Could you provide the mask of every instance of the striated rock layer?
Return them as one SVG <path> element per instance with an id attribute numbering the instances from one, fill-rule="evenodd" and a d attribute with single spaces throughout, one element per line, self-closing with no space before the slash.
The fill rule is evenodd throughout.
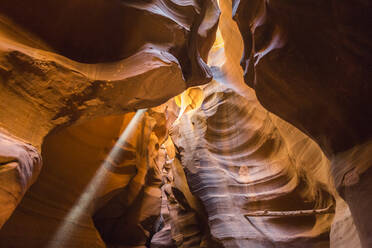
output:
<path id="1" fill-rule="evenodd" d="M 247 1 L 223 1 L 232 6 L 234 18 L 238 25 L 244 41 L 244 51 L 242 63 L 246 83 L 255 89 L 258 98 L 265 108 L 293 124 L 314 139 L 332 162 L 332 173 L 338 191 L 348 204 L 357 227 L 363 247 L 371 247 L 372 217 L 368 210 L 372 204 L 371 189 L 371 164 L 372 114 L 370 101 L 372 94 L 370 79 L 372 75 L 372 32 L 370 27 L 372 19 L 372 3 L 368 1 L 301 1 L 297 2 L 256 0 Z"/>
<path id="2" fill-rule="evenodd" d="M 370 36 L 369 23 L 372 6 L 365 1 L 349 2 L 306 2 L 221 0 L 221 22 L 217 0 L 189 1 L 170 0 L 136 1 L 124 0 L 36 1 L 4 0 L 0 5 L 0 140 L 0 247 L 80 247 L 142 248 L 299 247 L 368 247 L 372 245 L 370 235 L 371 150 L 371 111 L 368 107 L 371 89 L 367 82 L 371 75 Z M 134 114 L 128 112 L 161 104 L 183 91 L 181 95 L 156 108 Z M 187 87 L 205 84 L 211 80 L 212 74 L 216 80 L 204 87 Z M 305 135 L 275 114 L 290 122 L 310 136 Z M 350 207 L 335 192 L 333 182 Z M 41 150 L 46 168 L 41 170 Z M 119 135 L 130 128 L 124 140 Z M 331 162 L 331 182 L 329 170 L 329 158 Z M 239 63 L 243 50 L 242 69 Z"/>
<path id="3" fill-rule="evenodd" d="M 206 220 L 205 213 L 197 199 L 191 194 L 180 162 L 175 157 L 175 148 L 168 135 L 167 124 L 163 108 L 149 110 L 142 118 L 122 146 L 117 143 L 118 135 L 126 129 L 133 118 L 133 113 L 120 116 L 101 118 L 63 129 L 48 136 L 43 147 L 44 168 L 36 182 L 27 193 L 11 217 L 5 224 L 0 232 L 0 247 L 23 247 L 26 242 L 28 247 L 80 247 L 126 247 L 130 248 L 147 247 L 217 247 L 210 238 L 209 230 Z M 116 149 L 118 151 L 115 156 L 107 151 Z M 90 199 L 87 205 L 83 199 Z"/>
<path id="4" fill-rule="evenodd" d="M 204 96 L 201 107 L 189 111 L 175 123 L 172 132 L 172 137 L 182 156 L 182 163 L 192 193 L 201 200 L 206 210 L 212 237 L 224 247 L 329 247 L 329 232 L 335 205 L 331 185 L 327 185 L 328 161 L 320 151 L 319 147 L 307 137 L 293 127 L 269 113 L 259 105 L 257 101 L 246 99 L 214 81 L 203 89 Z"/>
<path id="5" fill-rule="evenodd" d="M 37 150 L 32 146 L 5 133 L 2 129 L 0 135 L 0 228 L 5 223 L 18 204 L 29 187 L 36 179 L 40 172 L 42 160 Z"/>
<path id="6" fill-rule="evenodd" d="M 254 88 L 260 101 L 266 108 L 292 123 L 308 134 L 320 145 L 327 155 L 331 155 L 341 152 L 368 141 L 372 138 L 372 129 L 370 123 L 372 114 L 369 102 L 372 91 L 371 85 L 367 82 L 372 75 L 370 68 L 372 64 L 371 50 L 372 46 L 372 32 L 370 28 L 372 8 L 372 4 L 368 1 L 359 1 L 351 3 L 350 1 L 325 1 L 319 2 L 303 1 L 296 3 L 281 1 L 270 2 L 262 0 L 253 1 L 233 1 L 233 14 L 241 32 L 244 42 L 244 52 L 242 60 L 242 64 L 245 74 L 245 81 Z"/>

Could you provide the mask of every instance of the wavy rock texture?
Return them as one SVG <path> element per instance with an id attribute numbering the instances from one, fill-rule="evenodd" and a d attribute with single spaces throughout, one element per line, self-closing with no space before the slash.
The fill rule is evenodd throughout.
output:
<path id="1" fill-rule="evenodd" d="M 332 161 L 332 172 L 338 191 L 348 204 L 357 227 L 363 247 L 372 247 L 372 241 L 370 237 L 372 216 L 368 210 L 372 204 L 372 199 L 368 193 L 371 188 L 370 179 L 372 161 L 370 155 L 372 133 L 370 100 L 372 91 L 370 82 L 372 59 L 372 33 L 370 27 L 372 12 L 372 3 L 368 1 L 323 1 L 319 2 L 309 1 L 292 2 L 255 0 L 255 1 L 224 1 L 226 10 L 229 3 L 232 7 L 233 14 L 244 40 L 244 51 L 242 62 L 246 83 L 255 89 L 258 98 L 265 108 L 291 123 L 313 138 Z"/>
<path id="2" fill-rule="evenodd" d="M 103 116 L 126 113 L 141 108 L 155 106 L 178 94 L 190 86 L 202 84 L 211 80 L 211 74 L 206 62 L 208 52 L 213 42 L 219 16 L 218 6 L 215 0 L 201 1 L 178 1 L 174 0 L 144 1 L 107 1 L 103 0 L 93 1 L 88 0 L 80 1 L 7 1 L 0 2 L 0 126 L 12 135 L 20 138 L 33 145 L 40 151 L 44 137 L 53 130 L 66 126 Z M 0 219 L 1 224 L 9 217 L 9 212 Z"/>
<path id="3" fill-rule="evenodd" d="M 191 248 L 208 247 L 221 247 L 211 239 L 205 211 L 200 201 L 193 196 L 189 188 L 182 165 L 176 155 L 175 147 L 168 133 L 172 124 L 177 118 L 176 114 L 180 111 L 174 100 L 170 100 L 166 103 L 154 109 L 159 113 L 163 113 L 164 117 L 163 121 L 157 121 L 166 129 L 167 138 L 160 147 L 159 153 L 162 154 L 159 163 L 162 167 L 161 171 L 162 179 L 162 200 L 160 215 L 156 223 L 150 246 L 153 248 L 166 248 L 187 247 Z M 182 97 L 177 95 L 176 99 Z"/>
<path id="4" fill-rule="evenodd" d="M 348 1 L 325 1 L 319 2 L 302 1 L 296 4 L 283 1 L 272 2 L 261 0 L 254 1 L 233 1 L 233 14 L 244 39 L 244 53 L 242 61 L 246 82 L 254 88 L 260 101 L 266 108 L 292 123 L 311 136 L 322 148 L 328 156 L 341 152 L 368 141 L 372 138 L 372 131 L 370 123 L 372 114 L 369 102 L 372 89 L 368 81 L 372 74 L 370 67 L 372 63 L 371 51 L 372 47 L 370 26 L 372 9 L 372 4 L 367 1 L 358 1 L 352 3 Z"/>
<path id="5" fill-rule="evenodd" d="M 137 247 L 217 247 L 210 238 L 209 231 L 204 212 L 200 204 L 190 193 L 182 167 L 175 157 L 174 146 L 169 137 L 163 108 L 149 110 L 130 136 L 122 146 L 113 145 L 120 152 L 114 156 L 106 155 L 119 135 L 133 118 L 132 112 L 123 116 L 101 118 L 64 129 L 48 136 L 43 147 L 44 167 L 37 181 L 27 193 L 19 206 L 0 232 L 0 247 L 24 247 L 25 242 L 30 247 Z M 96 183 L 96 190 L 91 197 L 91 202 L 80 212 L 83 216 L 71 215 L 77 206 L 83 207 L 82 196 L 93 193 L 87 189 Z M 99 182 L 94 179 L 97 175 L 103 179 Z"/>
<path id="6" fill-rule="evenodd" d="M 221 247 L 220 244 L 211 238 L 209 227 L 207 222 L 206 213 L 201 203 L 190 191 L 184 170 L 179 160 L 175 156 L 174 145 L 170 138 L 163 145 L 167 152 L 167 160 L 164 164 L 163 169 L 162 204 L 161 211 L 161 215 L 158 221 L 158 227 L 154 235 L 151 240 L 151 248 L 175 248 L 179 247 L 196 248 L 207 248 L 212 247 L 217 248 Z"/>
<path id="7" fill-rule="evenodd" d="M 197 212 L 191 207 L 182 191 L 175 187 L 172 169 L 175 169 L 171 162 L 169 165 L 164 167 L 164 178 L 165 183 L 162 187 L 162 199 L 161 218 L 159 222 L 160 227 L 158 231 L 151 240 L 151 247 L 155 248 L 158 247 L 201 247 L 200 245 L 202 240 L 201 225 L 198 219 Z M 187 185 L 186 181 L 182 182 Z"/>
<path id="8" fill-rule="evenodd" d="M 216 82 L 204 88 L 204 100 L 200 108 L 188 112 L 176 122 L 172 134 L 172 138 L 178 148 L 182 150 L 182 160 L 191 192 L 201 200 L 207 212 L 211 235 L 225 247 L 329 247 L 329 231 L 333 216 L 334 197 L 329 193 L 333 190 L 326 186 L 328 161 L 322 154 L 318 146 L 307 137 L 290 125 L 270 114 L 255 101 L 249 101 Z M 316 214 L 314 209 L 320 210 L 321 214 Z M 280 216 L 267 216 L 273 213 Z M 305 210 L 302 214 L 296 210 Z"/>
<path id="9" fill-rule="evenodd" d="M 336 213 L 331 227 L 330 240 L 331 240 L 330 247 L 333 248 L 344 248 L 353 247 L 357 248 L 361 247 L 360 239 L 352 216 L 351 215 L 350 210 L 346 203 L 341 199 L 337 197 L 336 204 Z"/>
<path id="10" fill-rule="evenodd" d="M 16 207 L 29 187 L 36 179 L 40 171 L 42 162 L 40 155 L 34 147 L 3 132 L 5 130 L 0 130 L 0 229 Z"/>
<path id="11" fill-rule="evenodd" d="M 300 247 L 371 247 L 370 237 L 371 173 L 371 111 L 368 107 L 371 90 L 369 83 L 371 62 L 370 22 L 372 7 L 367 1 L 308 2 L 220 0 L 221 19 L 217 0 L 137 0 L 98 0 L 36 1 L 5 0 L 0 3 L 0 225 L 0 247 L 80 247 L 141 248 Z M 183 91 L 176 98 L 148 111 L 140 119 L 128 111 L 160 105 Z M 119 136 L 134 120 L 139 121 L 123 144 Z M 212 79 L 212 74 L 216 81 L 204 87 L 187 87 L 205 84 Z M 285 119 L 307 134 L 310 138 L 274 114 Z M 37 181 L 41 166 L 41 149 L 45 164 Z M 334 184 L 347 204 L 336 194 Z"/>
<path id="12" fill-rule="evenodd" d="M 175 1 L 135 1 L 68 1 L 52 2 L 41 0 L 32 2 L 2 1 L 0 5 L 1 69 L 1 96 L 7 107 L 1 106 L 1 123 L 17 136 L 26 137 L 39 145 L 43 136 L 55 126 L 71 123 L 77 120 L 96 116 L 121 113 L 140 108 L 157 105 L 184 90 L 187 86 L 205 83 L 212 78 L 206 62 L 208 52 L 214 40 L 214 33 L 218 23 L 219 11 L 215 1 L 202 1 L 204 3 Z M 40 128 L 29 138 L 33 124 L 38 124 Z M 21 119 L 10 126 L 8 120 L 16 118 Z M 35 121 L 29 127 L 25 125 L 31 120 Z M 22 116 L 28 112 L 27 118 Z"/>

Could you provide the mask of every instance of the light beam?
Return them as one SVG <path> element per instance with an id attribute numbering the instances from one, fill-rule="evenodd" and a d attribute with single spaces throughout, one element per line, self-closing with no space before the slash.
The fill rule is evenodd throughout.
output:
<path id="1" fill-rule="evenodd" d="M 97 192 L 103 184 L 107 176 L 105 166 L 106 168 L 107 159 L 105 159 L 98 169 L 96 173 L 84 190 L 82 194 L 76 203 L 64 219 L 62 224 L 57 230 L 53 237 L 48 243 L 47 248 L 52 248 L 61 247 L 65 248 L 68 242 L 71 235 L 74 231 L 75 226 L 78 225 L 84 215 L 87 215 L 89 207 L 94 199 Z M 121 151 L 120 147 L 124 146 L 125 142 L 134 132 L 136 127 L 141 120 L 143 116 L 147 109 L 139 109 L 136 113 L 127 126 L 110 152 L 107 157 L 113 159 L 117 157 Z"/>

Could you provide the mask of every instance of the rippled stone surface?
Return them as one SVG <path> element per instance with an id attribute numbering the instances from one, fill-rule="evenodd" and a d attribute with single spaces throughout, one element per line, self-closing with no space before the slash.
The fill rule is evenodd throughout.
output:
<path id="1" fill-rule="evenodd" d="M 354 248 L 370 246 L 370 192 L 371 138 L 369 101 L 371 90 L 367 81 L 371 77 L 370 35 L 371 4 L 365 1 L 312 2 L 302 1 L 295 4 L 283 1 L 219 1 L 222 13 L 220 20 L 217 1 L 146 0 L 98 0 L 36 1 L 4 0 L 0 4 L 0 128 L 0 226 L 0 247 L 90 247 L 162 248 L 279 247 L 321 247 Z M 119 115 L 141 108 L 157 106 L 183 91 L 175 99 L 148 111 L 130 139 L 122 145 L 115 143 L 132 118 L 134 114 Z M 305 135 L 275 115 L 277 114 L 311 136 Z M 45 166 L 36 182 L 41 166 L 41 147 Z M 187 87 L 205 84 L 212 79 L 212 74 L 216 81 L 204 87 Z M 117 151 L 117 156 L 108 155 L 112 147 Z M 347 204 L 336 194 L 334 184 Z M 8 221 L 4 223 L 21 200 L 20 204 Z M 168 137 L 169 127 L 173 141 Z"/>
<path id="2" fill-rule="evenodd" d="M 13 137 L 8 133 L 1 129 L 0 130 L 0 228 L 2 227 L 21 200 L 27 190 L 36 179 L 41 169 L 42 162 L 41 157 L 36 148 Z"/>
<path id="3" fill-rule="evenodd" d="M 335 2 L 329 1 L 316 2 L 308 1 L 292 2 L 280 1 L 270 2 L 262 0 L 253 1 L 233 1 L 233 14 L 244 40 L 244 54 L 242 60 L 242 66 L 245 72 L 245 81 L 254 88 L 260 101 L 268 110 L 277 114 L 310 135 L 313 139 L 317 141 L 324 151 L 329 155 L 344 151 L 371 139 L 372 131 L 370 123 L 371 110 L 369 103 L 372 89 L 368 81 L 372 74 L 370 67 L 372 63 L 371 49 L 372 45 L 371 39 L 372 35 L 370 27 L 372 8 L 372 4 L 367 1 L 339 1 Z"/>
<path id="4" fill-rule="evenodd" d="M 327 177 L 328 161 L 314 142 L 293 127 L 269 113 L 253 100 L 249 101 L 218 83 L 214 82 L 204 88 L 204 100 L 200 108 L 188 112 L 176 123 L 172 132 L 172 138 L 182 154 L 182 162 L 191 192 L 201 200 L 207 212 L 208 220 L 212 236 L 225 247 L 287 247 L 291 246 L 312 247 L 329 247 L 329 231 L 333 216 L 334 199 L 326 183 Z"/>
<path id="5" fill-rule="evenodd" d="M 255 0 L 257 1 L 223 1 L 232 6 L 234 18 L 238 25 L 244 41 L 244 51 L 242 63 L 246 83 L 255 89 L 258 98 L 265 108 L 291 123 L 306 133 L 316 141 L 332 162 L 332 173 L 339 193 L 349 205 L 360 236 L 363 247 L 370 247 L 372 243 L 370 236 L 372 216 L 368 210 L 372 204 L 372 199 L 369 194 L 370 188 L 371 160 L 370 155 L 372 133 L 370 100 L 372 95 L 372 89 L 370 84 L 372 59 L 372 33 L 370 27 L 372 12 L 372 4 L 368 1 L 320 1 L 302 1 L 296 2 Z"/>
<path id="6" fill-rule="evenodd" d="M 52 2 L 39 0 L 32 2 L 2 1 L 0 5 L 0 85 L 2 102 L 0 116 L 2 125 L 18 136 L 34 141 L 40 145 L 42 138 L 54 127 L 97 116 L 117 114 L 144 107 L 155 106 L 180 93 L 189 86 L 208 82 L 212 76 L 206 62 L 208 52 L 213 42 L 219 16 L 218 4 L 213 0 L 198 3 L 194 1 L 185 2 L 179 1 L 80 1 L 67 1 Z M 33 124 L 38 124 L 39 128 L 32 137 L 28 137 Z M 17 120 L 11 127 L 9 123 L 12 118 Z"/>

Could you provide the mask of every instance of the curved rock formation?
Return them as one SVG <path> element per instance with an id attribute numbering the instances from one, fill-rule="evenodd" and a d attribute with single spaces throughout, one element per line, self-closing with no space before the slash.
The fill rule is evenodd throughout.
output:
<path id="1" fill-rule="evenodd" d="M 233 7 L 233 14 L 244 40 L 244 51 L 242 62 L 246 83 L 255 89 L 258 98 L 265 108 L 293 124 L 313 138 L 332 161 L 332 173 L 339 193 L 349 205 L 359 233 L 363 247 L 372 247 L 372 241 L 370 237 L 372 216 L 368 210 L 372 203 L 369 191 L 371 187 L 370 178 L 372 161 L 370 156 L 372 133 L 370 100 L 372 95 L 372 88 L 369 82 L 372 75 L 372 32 L 370 27 L 372 12 L 372 3 L 368 1 L 323 1 L 319 2 L 309 1 L 292 2 L 255 0 L 251 1 L 223 1 Z"/>
<path id="2" fill-rule="evenodd" d="M 137 136 L 134 143 L 125 144 L 123 155 L 113 160 L 116 164 L 120 165 L 120 169 L 126 169 L 134 164 L 137 168 L 128 184 L 123 186 L 115 192 L 114 196 L 110 195 L 104 197 L 109 199 L 104 201 L 94 214 L 93 218 L 96 226 L 106 244 L 110 247 L 146 247 L 145 245 L 149 244 L 151 236 L 154 232 L 155 222 L 160 214 L 162 177 L 161 172 L 164 161 L 164 153 L 159 148 L 164 139 L 163 135 L 156 136 L 156 126 L 158 123 L 150 116 L 145 116 L 141 124 L 137 130 Z M 122 174 L 118 170 L 117 174 Z"/>
<path id="3" fill-rule="evenodd" d="M 372 74 L 370 67 L 372 63 L 372 58 L 370 54 L 372 47 L 370 26 L 372 10 L 372 3 L 365 1 L 350 2 L 346 1 L 333 1 L 289 3 L 282 1 L 271 2 L 262 0 L 254 1 L 233 1 L 233 14 L 244 39 L 244 53 L 242 61 L 246 82 L 254 88 L 261 103 L 270 111 L 289 121 L 309 135 L 320 145 L 327 155 L 331 155 L 342 152 L 368 141 L 372 138 L 372 129 L 369 121 L 372 114 L 369 102 L 372 89 L 368 81 Z"/>
<path id="4" fill-rule="evenodd" d="M 155 118 L 146 114 L 122 147 L 115 144 L 114 148 L 120 152 L 114 156 L 107 156 L 108 152 L 122 130 L 126 128 L 134 115 L 130 113 L 123 116 L 102 118 L 80 125 L 67 128 L 48 137 L 43 147 L 44 167 L 37 181 L 27 193 L 18 208 L 0 232 L 0 247 L 24 247 L 25 242 L 30 247 L 103 247 L 117 245 L 145 245 L 149 240 L 149 233 L 145 232 L 146 228 L 151 229 L 156 219 L 160 215 L 161 177 L 158 166 L 151 161 L 160 155 L 157 149 L 164 138 L 155 134 L 157 127 Z M 91 201 L 86 204 L 83 200 L 84 196 Z M 76 211 L 79 207 L 84 209 Z"/>
<path id="5" fill-rule="evenodd" d="M 133 118 L 133 114 L 129 113 L 124 116 L 102 118 L 66 128 L 47 137 L 43 149 L 44 167 L 37 181 L 27 193 L 19 206 L 0 232 L 0 247 L 24 247 L 25 242 L 30 247 L 147 247 L 167 243 L 172 247 L 218 247 L 210 245 L 208 226 L 199 217 L 204 218 L 204 213 L 190 192 L 181 166 L 175 157 L 174 146 L 168 136 L 164 113 L 156 109 L 148 111 L 130 136 L 122 146 L 116 143 L 112 149 L 119 151 L 115 156 L 107 155 L 118 136 L 128 125 Z M 164 235 L 167 231 L 167 225 L 172 227 L 168 235 Z M 89 199 L 88 205 L 81 199 Z"/>
<path id="6" fill-rule="evenodd" d="M 38 179 L 26 194 L 13 214 L 0 231 L 0 247 L 24 247 L 26 242 L 28 247 L 48 247 L 48 243 L 63 225 L 69 213 L 82 195 L 90 181 L 94 176 L 106 155 L 119 135 L 120 129 L 123 122 L 123 117 L 110 117 L 88 122 L 78 126 L 72 126 L 48 136 L 45 140 L 43 151 L 44 164 Z M 71 225 L 69 229 L 71 235 L 70 240 L 65 244 L 71 247 L 106 247 L 94 226 L 90 215 L 94 209 L 91 204 L 81 218 L 75 221 L 67 220 Z M 132 173 L 124 174 L 116 174 L 105 169 L 110 182 L 99 190 L 98 196 L 104 195 L 128 182 L 135 173 L 132 168 Z M 64 247 L 61 240 L 60 246 L 53 242 L 54 247 Z"/>
<path id="7" fill-rule="evenodd" d="M 177 122 L 172 130 L 172 138 L 178 148 L 182 150 L 182 160 L 191 192 L 200 199 L 206 209 L 212 237 L 217 240 L 225 247 L 311 247 L 329 247 L 329 232 L 335 206 L 331 187 L 327 186 L 327 178 L 328 161 L 322 154 L 318 146 L 307 137 L 293 127 L 264 110 L 256 101 L 249 101 L 218 83 L 213 83 L 204 88 L 204 101 L 200 108 L 188 112 Z"/>
<path id="8" fill-rule="evenodd" d="M 0 2 L 0 99 L 0 126 L 12 135 L 22 139 L 36 147 L 40 151 L 44 137 L 54 129 L 102 116 L 126 113 L 137 109 L 159 105 L 192 85 L 198 85 L 210 81 L 211 73 L 206 63 L 208 52 L 213 42 L 219 16 L 218 6 L 215 0 L 186 2 L 173 0 L 145 1 L 92 1 L 88 0 L 80 1 L 7 1 Z M 4 215 L 0 224 L 8 217 Z"/>
<path id="9" fill-rule="evenodd" d="M 368 1 L 300 1 L 296 4 L 284 1 L 194 0 L 54 0 L 4 0 L 0 4 L 0 139 L 0 247 L 93 248 L 171 248 L 274 247 L 355 248 L 371 246 L 370 230 L 371 152 L 371 111 L 368 107 L 371 89 L 367 81 L 371 75 L 371 34 L 369 26 L 372 6 Z M 42 171 L 40 152 L 45 163 Z"/>
<path id="10" fill-rule="evenodd" d="M 34 147 L 6 134 L 3 129 L 0 132 L 0 229 L 16 207 L 31 184 L 34 183 L 40 171 L 42 160 L 37 151 Z"/>
<path id="11" fill-rule="evenodd" d="M 202 237 L 202 228 L 196 211 L 191 207 L 182 191 L 177 188 L 174 182 L 175 180 L 173 173 L 175 166 L 170 163 L 169 165 L 164 167 L 164 175 L 165 183 L 162 187 L 162 201 L 161 216 L 159 224 L 161 226 L 154 236 L 151 241 L 151 248 L 180 247 L 201 247 Z M 185 188 L 184 185 L 188 183 L 184 180 L 182 187 Z"/>
<path id="12" fill-rule="evenodd" d="M 72 123 L 77 120 L 101 115 L 116 114 L 139 108 L 158 105 L 173 96 L 183 91 L 187 86 L 205 83 L 212 78 L 206 63 L 207 55 L 214 39 L 214 34 L 218 21 L 218 9 L 214 1 L 205 1 L 201 4 L 194 2 L 182 3 L 175 1 L 155 1 L 151 3 L 144 1 L 133 3 L 129 1 L 76 1 L 53 3 L 42 1 L 23 3 L 21 10 L 14 1 L 3 1 L 0 6 L 1 22 L 1 97 L 6 100 L 8 108 L 1 107 L 2 126 L 7 124 L 6 118 L 22 118 L 25 111 L 29 114 L 25 122 L 36 115 L 40 118 L 33 118 L 39 125 L 43 135 L 33 134 L 40 137 L 37 141 L 40 146 L 40 139 L 55 126 Z M 5 127 L 17 136 L 25 137 L 14 122 L 12 127 Z M 157 25 L 158 29 L 143 27 L 149 22 Z M 81 12 L 78 22 L 71 12 Z M 13 104 L 24 108 L 10 108 Z M 168 87 L 168 82 L 172 82 L 172 87 Z M 23 122 L 22 130 L 26 129 Z M 30 140 L 36 137 L 26 137 Z"/>

